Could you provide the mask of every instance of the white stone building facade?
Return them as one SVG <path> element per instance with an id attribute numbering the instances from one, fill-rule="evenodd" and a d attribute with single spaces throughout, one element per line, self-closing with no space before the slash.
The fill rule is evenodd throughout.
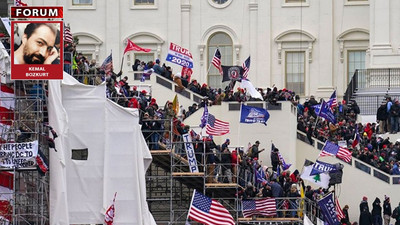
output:
<path id="1" fill-rule="evenodd" d="M 321 97 L 328 97 L 335 88 L 339 96 L 342 96 L 355 69 L 400 67 L 400 13 L 400 1 L 394 0 L 117 0 L 25 0 L 30 5 L 64 5 L 65 23 L 70 24 L 73 35 L 79 38 L 78 51 L 96 60 L 100 64 L 112 50 L 115 71 L 119 69 L 127 38 L 142 47 L 151 49 L 150 53 L 129 52 L 125 56 L 123 67 L 124 74 L 132 73 L 131 67 L 136 57 L 145 61 L 159 59 L 165 63 L 170 41 L 190 50 L 194 59 L 193 77 L 202 83 L 206 82 L 212 87 L 225 87 L 217 70 L 210 63 L 216 47 L 222 52 L 222 65 L 241 65 L 250 54 L 251 60 L 249 78 L 256 87 L 268 87 L 275 86 L 294 90 L 301 96 L 315 95 Z M 167 62 L 177 73 L 182 67 Z"/>

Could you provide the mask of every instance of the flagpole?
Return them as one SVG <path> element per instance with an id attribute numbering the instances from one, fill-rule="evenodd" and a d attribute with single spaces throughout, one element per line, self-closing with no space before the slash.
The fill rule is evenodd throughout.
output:
<path id="1" fill-rule="evenodd" d="M 124 55 L 123 53 L 122 58 L 120 70 L 121 72 L 122 70 L 124 59 L 124 57 L 125 53 Z M 121 81 L 121 76 L 120 79 Z"/>
<path id="2" fill-rule="evenodd" d="M 189 207 L 189 211 L 187 215 L 187 217 L 186 221 L 188 221 L 189 217 L 189 213 L 190 213 L 191 207 L 193 203 L 195 192 L 196 194 L 196 189 L 194 189 L 193 192 L 191 202 Z"/>

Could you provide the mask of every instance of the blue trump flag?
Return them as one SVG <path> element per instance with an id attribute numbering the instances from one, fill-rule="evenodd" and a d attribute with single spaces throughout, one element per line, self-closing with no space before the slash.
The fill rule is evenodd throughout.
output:
<path id="1" fill-rule="evenodd" d="M 319 107 L 313 107 L 315 108 L 315 112 L 317 115 L 318 116 L 325 118 L 325 119 L 334 124 L 336 124 L 336 120 L 335 116 L 330 107 L 324 100 Z"/>
<path id="2" fill-rule="evenodd" d="M 327 163 L 320 161 L 317 160 L 313 165 L 310 175 L 314 175 L 326 172 L 331 173 L 329 172 L 334 172 L 338 171 L 338 170 L 335 165 Z"/>
<path id="3" fill-rule="evenodd" d="M 340 225 L 340 222 L 338 221 L 332 192 L 331 192 L 323 198 L 318 201 L 318 206 L 319 204 L 322 213 L 324 217 L 324 221 L 328 223 L 330 225 Z"/>
<path id="4" fill-rule="evenodd" d="M 247 106 L 243 104 L 241 106 L 240 123 L 263 123 L 264 125 L 268 125 L 266 123 L 270 116 L 267 110 L 263 108 L 248 106 Z"/>

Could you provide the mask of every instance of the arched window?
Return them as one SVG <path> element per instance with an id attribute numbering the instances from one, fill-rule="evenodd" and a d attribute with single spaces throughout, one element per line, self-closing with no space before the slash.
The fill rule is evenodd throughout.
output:
<path id="1" fill-rule="evenodd" d="M 231 37 L 225 33 L 218 32 L 209 37 L 208 43 L 208 68 L 210 68 L 208 74 L 208 85 L 213 88 L 224 88 L 229 82 L 222 83 L 222 77 L 219 72 L 211 63 L 215 53 L 216 49 L 218 48 L 221 54 L 221 65 L 233 65 L 233 43 Z"/>

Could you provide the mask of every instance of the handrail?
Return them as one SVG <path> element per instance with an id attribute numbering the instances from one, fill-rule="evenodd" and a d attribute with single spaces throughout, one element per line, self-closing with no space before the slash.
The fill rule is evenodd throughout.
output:
<path id="1" fill-rule="evenodd" d="M 177 86 L 175 82 L 168 79 L 158 74 L 154 73 L 156 78 L 156 83 L 161 85 L 189 99 L 190 99 L 195 102 L 199 103 L 208 97 L 206 97 L 202 96 L 192 91 L 187 88 L 183 89 L 184 90 L 177 89 Z"/>
<path id="2" fill-rule="evenodd" d="M 392 185 L 400 185 L 400 175 L 391 175 L 377 168 L 373 167 L 362 161 L 356 158 L 352 157 L 352 161 L 349 165 L 362 171 L 389 184 Z M 320 151 L 320 147 L 324 145 L 322 142 L 314 138 L 312 138 L 315 144 L 310 144 L 308 141 L 306 134 L 298 130 L 297 131 L 297 139 L 311 145 L 316 150 Z"/>

